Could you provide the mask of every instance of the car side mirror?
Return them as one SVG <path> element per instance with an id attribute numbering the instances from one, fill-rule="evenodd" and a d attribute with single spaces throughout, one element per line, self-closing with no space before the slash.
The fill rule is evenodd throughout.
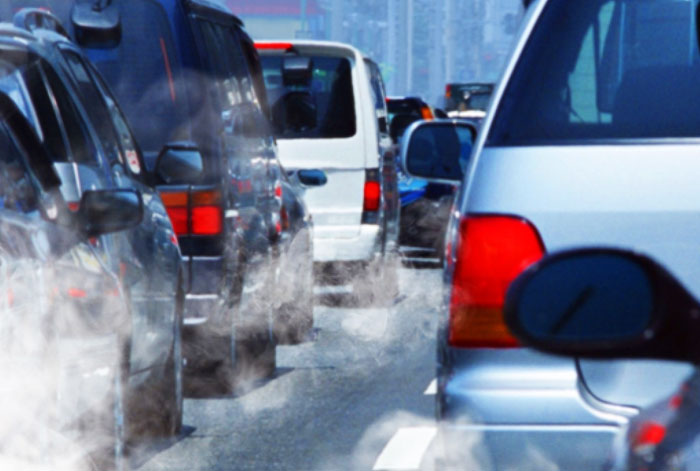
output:
<path id="1" fill-rule="evenodd" d="M 700 348 L 696 340 L 700 330 L 700 306 L 678 281 L 662 267 L 652 260 L 636 253 L 614 249 L 580 249 L 550 255 L 528 269 L 510 285 L 506 298 L 504 316 L 508 328 L 523 344 L 551 353 L 589 358 L 648 358 L 697 362 L 700 357 Z"/>
<path id="2" fill-rule="evenodd" d="M 301 169 L 297 173 L 298 178 L 301 183 L 306 186 L 324 186 L 327 182 L 327 177 L 326 173 L 320 170 L 316 169 Z"/>
<path id="3" fill-rule="evenodd" d="M 155 172 L 165 184 L 186 183 L 192 183 L 199 179 L 203 171 L 203 159 L 200 151 L 194 143 L 186 142 L 170 143 L 163 147 L 156 161 Z"/>
<path id="4" fill-rule="evenodd" d="M 119 11 L 116 2 L 90 2 L 82 3 L 76 2 L 73 7 L 71 13 L 71 20 L 75 36 L 75 40 L 81 47 L 110 49 L 118 46 L 121 41 L 121 20 Z"/>
<path id="5" fill-rule="evenodd" d="M 78 216 L 82 230 L 88 237 L 92 237 L 128 229 L 140 224 L 144 211 L 142 198 L 139 192 L 127 189 L 113 189 L 109 190 L 86 190 L 81 198 Z"/>
<path id="6" fill-rule="evenodd" d="M 401 142 L 401 162 L 402 168 L 408 175 L 437 183 L 453 183 L 462 181 L 466 167 L 470 157 L 477 132 L 475 127 L 468 123 L 450 120 L 435 120 L 433 121 L 420 121 L 413 124 L 408 128 Z"/>

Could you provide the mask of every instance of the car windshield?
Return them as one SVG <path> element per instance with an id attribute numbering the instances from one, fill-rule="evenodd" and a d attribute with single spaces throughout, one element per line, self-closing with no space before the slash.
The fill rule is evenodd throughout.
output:
<path id="1" fill-rule="evenodd" d="M 355 101 L 352 85 L 352 67 L 350 59 L 321 56 L 307 57 L 311 60 L 312 68 L 310 82 L 302 84 L 289 84 L 284 80 L 283 68 L 285 56 L 264 55 L 262 61 L 264 78 L 268 93 L 274 123 L 286 123 L 275 126 L 276 137 L 282 139 L 311 138 L 347 138 L 355 135 L 356 129 Z M 298 123 L 288 119 L 293 112 L 292 106 L 303 106 L 308 109 L 310 116 L 305 122 Z"/>
<path id="2" fill-rule="evenodd" d="M 578 140 L 686 137 L 697 137 L 700 126 L 700 113 L 695 105 L 700 97 L 695 81 L 700 71 L 700 61 L 695 23 L 695 1 L 642 0 L 597 0 L 582 2 L 548 2 L 532 38 L 521 56 L 512 81 L 505 93 L 507 98 L 497 114 L 489 139 L 489 145 L 550 144 Z"/>

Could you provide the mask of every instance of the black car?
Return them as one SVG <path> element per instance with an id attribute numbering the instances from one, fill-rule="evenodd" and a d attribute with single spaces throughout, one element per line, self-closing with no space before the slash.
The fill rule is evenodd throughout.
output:
<path id="1" fill-rule="evenodd" d="M 51 157 L 20 108 L 7 94 L 0 92 L 0 327 L 0 369 L 3 375 L 0 400 L 5 405 L 0 433 L 15 440 L 4 439 L 0 466 L 6 470 L 29 465 L 58 466 L 58 462 L 82 468 L 89 463 L 102 469 L 121 469 L 124 458 L 124 398 L 122 393 L 128 369 L 127 350 L 133 332 L 126 292 L 111 262 L 120 256 L 109 243 L 110 233 L 133 227 L 143 218 L 143 204 L 139 193 L 131 189 L 90 190 L 84 191 L 78 211 L 72 211 L 62 197 L 59 178 L 52 167 Z M 31 62 L 26 45 L 33 37 L 1 29 L 0 34 L 0 62 L 3 68 L 2 77 L 21 68 L 23 64 L 12 64 L 18 52 Z M 31 446 L 15 446 L 23 441 Z"/>
<path id="2" fill-rule="evenodd" d="M 451 117 L 470 117 L 483 118 L 494 89 L 494 84 L 490 83 L 450 83 L 445 86 L 444 107 Z"/>
<path id="3" fill-rule="evenodd" d="M 75 45 L 69 41 L 58 20 L 45 11 L 28 9 L 19 11 L 14 18 L 16 27 L 2 30 L 0 44 L 7 42 L 7 51 L 17 49 L 16 43 L 27 43 L 21 54 L 6 52 L 3 57 L 8 67 L 0 77 L 0 90 L 11 96 L 42 138 L 61 182 L 61 194 L 72 210 L 79 210 L 81 199 L 86 190 L 130 189 L 143 195 L 143 218 L 135 228 L 98 242 L 116 255 L 105 261 L 121 278 L 131 310 L 131 329 L 125 361 L 128 378 L 125 389 L 128 436 L 134 438 L 147 434 L 171 436 L 179 431 L 182 420 L 182 376 L 181 341 L 184 277 L 177 240 L 167 212 L 154 185 L 201 167 L 201 157 L 184 145 L 165 147 L 155 172 L 147 171 L 139 148 L 120 109 L 99 75 Z"/>
<path id="4" fill-rule="evenodd" d="M 63 19 L 70 33 L 88 55 L 114 91 L 143 148 L 146 168 L 153 169 L 163 144 L 186 141 L 195 143 L 204 160 L 202 176 L 168 180 L 158 187 L 179 240 L 185 268 L 184 350 L 189 372 L 213 371 L 223 385 L 232 388 L 238 379 L 268 375 L 275 369 L 275 330 L 286 322 L 277 315 L 279 281 L 290 274 L 279 271 L 286 249 L 292 246 L 284 243 L 282 180 L 285 173 L 277 161 L 276 146 L 265 115 L 267 106 L 257 52 L 239 20 L 223 6 L 201 0 L 114 0 L 108 1 L 48 2 Z"/>

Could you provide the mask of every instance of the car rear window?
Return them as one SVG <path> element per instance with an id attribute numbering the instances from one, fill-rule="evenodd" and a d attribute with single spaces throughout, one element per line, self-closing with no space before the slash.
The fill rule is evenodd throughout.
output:
<path id="1" fill-rule="evenodd" d="M 558 0 L 548 3 L 517 65 L 498 110 L 488 140 L 488 145 L 540 145 L 559 144 L 567 141 L 654 138 L 684 138 L 700 136 L 700 89 L 697 85 L 700 74 L 697 26 L 695 21 L 696 1 L 686 0 L 592 0 L 576 2 Z"/>
<path id="2" fill-rule="evenodd" d="M 166 14 L 161 6 L 149 0 L 124 0 L 119 3 L 122 19 L 122 40 L 116 50 L 88 50 L 88 55 L 110 85 L 132 125 L 141 147 L 148 152 L 157 152 L 167 142 L 189 139 L 187 98 L 185 93 L 182 68 L 177 55 Z"/>
<path id="3" fill-rule="evenodd" d="M 407 114 L 421 117 L 421 103 L 416 100 L 410 99 L 389 99 L 387 103 L 390 121 L 395 116 L 399 114 Z"/>
<path id="4" fill-rule="evenodd" d="M 351 73 L 352 67 L 350 60 L 343 58 L 319 56 L 310 57 L 313 65 L 312 78 L 309 87 L 285 86 L 282 69 L 284 56 L 274 56 L 266 55 L 261 57 L 265 82 L 274 123 L 279 123 L 279 116 L 284 113 L 290 98 L 294 96 L 299 97 L 298 92 L 308 93 L 310 103 L 316 110 L 316 126 L 295 130 L 274 125 L 276 137 L 284 139 L 307 138 L 347 138 L 356 135 L 356 116 Z"/>

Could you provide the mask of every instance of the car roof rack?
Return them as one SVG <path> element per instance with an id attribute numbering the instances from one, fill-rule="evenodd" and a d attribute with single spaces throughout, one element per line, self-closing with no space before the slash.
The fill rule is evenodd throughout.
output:
<path id="1" fill-rule="evenodd" d="M 17 27 L 32 32 L 38 29 L 44 29 L 49 30 L 70 39 L 68 32 L 63 26 L 59 18 L 49 11 L 41 8 L 23 8 L 16 13 L 13 18 L 13 24 Z"/>

